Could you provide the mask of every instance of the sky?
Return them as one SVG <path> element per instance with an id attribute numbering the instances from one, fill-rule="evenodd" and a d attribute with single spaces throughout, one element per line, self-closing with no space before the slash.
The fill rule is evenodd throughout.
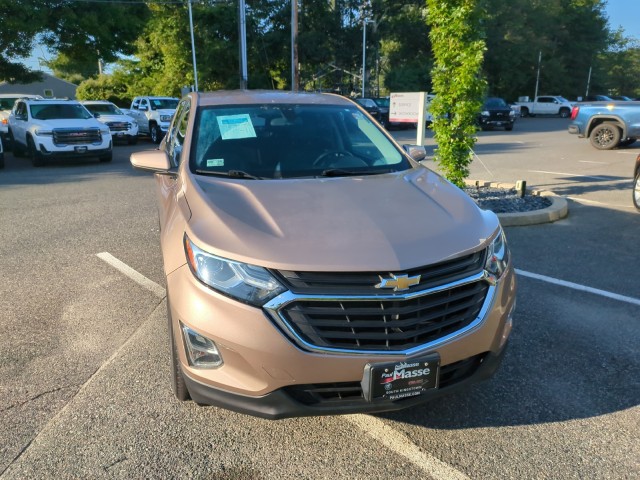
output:
<path id="1" fill-rule="evenodd" d="M 610 29 L 614 30 L 621 26 L 624 30 L 627 37 L 633 37 L 640 41 L 640 0 L 607 0 L 606 12 L 609 18 Z M 43 57 L 49 60 L 52 55 L 42 48 L 38 47 L 33 51 L 32 57 L 26 58 L 24 62 L 30 69 L 39 69 L 39 64 L 38 58 Z M 52 73 L 49 69 L 42 67 L 45 72 Z"/>

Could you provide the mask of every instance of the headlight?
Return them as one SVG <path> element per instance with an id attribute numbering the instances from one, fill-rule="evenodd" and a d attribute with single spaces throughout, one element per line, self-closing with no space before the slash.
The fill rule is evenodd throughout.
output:
<path id="1" fill-rule="evenodd" d="M 516 112 L 513 110 L 512 109 L 509 113 L 509 116 L 515 116 Z"/>
<path id="2" fill-rule="evenodd" d="M 185 234 L 184 243 L 187 260 L 194 275 L 206 285 L 219 292 L 255 306 L 260 306 L 286 290 L 267 270 L 261 267 L 229 260 L 207 253 L 196 246 Z"/>
<path id="3" fill-rule="evenodd" d="M 481 114 L 483 116 L 490 116 L 490 112 L 488 111 L 482 111 Z"/>
<path id="4" fill-rule="evenodd" d="M 52 131 L 50 130 L 40 129 L 36 129 L 34 132 L 36 136 L 50 136 L 52 135 Z"/>
<path id="5" fill-rule="evenodd" d="M 171 115 L 161 115 L 160 118 L 161 121 L 164 122 L 170 122 L 172 117 Z"/>
<path id="6" fill-rule="evenodd" d="M 509 251 L 503 230 L 500 228 L 499 233 L 488 248 L 488 252 L 485 267 L 486 272 L 489 274 L 489 282 L 495 282 L 500 278 L 506 269 L 509 261 Z"/>

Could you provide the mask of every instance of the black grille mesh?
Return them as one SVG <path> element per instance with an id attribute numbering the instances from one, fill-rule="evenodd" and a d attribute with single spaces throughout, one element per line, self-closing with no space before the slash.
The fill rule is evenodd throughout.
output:
<path id="1" fill-rule="evenodd" d="M 319 347 L 364 351 L 370 350 L 387 351 L 402 351 L 432 342 L 466 327 L 478 317 L 489 287 L 485 281 L 477 281 L 433 293 L 409 299 L 371 299 L 355 301 L 334 299 L 322 300 L 297 300 L 283 307 L 279 312 L 299 337 L 309 344 Z"/>

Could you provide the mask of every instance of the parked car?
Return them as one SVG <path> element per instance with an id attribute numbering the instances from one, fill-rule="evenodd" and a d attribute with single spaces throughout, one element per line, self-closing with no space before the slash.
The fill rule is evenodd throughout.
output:
<path id="1" fill-rule="evenodd" d="M 90 111 L 97 120 L 105 124 L 109 127 L 113 140 L 125 140 L 130 145 L 136 144 L 138 140 L 138 128 L 137 121 L 132 117 L 126 114 L 114 104 L 108 101 L 82 101 L 81 103 Z"/>
<path id="2" fill-rule="evenodd" d="M 0 138 L 0 169 L 4 168 L 5 165 L 4 160 L 4 151 L 3 147 L 2 138 Z"/>
<path id="3" fill-rule="evenodd" d="M 589 138 L 591 144 L 595 149 L 606 150 L 632 145 L 640 136 L 640 102 L 613 101 L 607 102 L 578 103 L 572 110 L 571 121 L 568 127 L 569 133 L 585 138 Z"/>
<path id="4" fill-rule="evenodd" d="M 68 157 L 75 158 L 96 157 L 102 162 L 110 162 L 112 158 L 112 139 L 109 128 L 94 118 L 90 112 L 78 101 L 55 99 L 34 99 L 22 98 L 17 100 L 9 117 L 9 134 L 14 156 L 19 157 L 27 153 L 35 167 L 43 166 L 48 159 Z"/>
<path id="5" fill-rule="evenodd" d="M 533 101 L 529 101 L 529 97 L 520 97 L 518 102 L 515 102 L 516 105 L 520 106 L 521 116 L 525 117 L 530 116 L 532 117 L 538 115 L 558 115 L 562 118 L 569 118 L 573 104 L 562 96 L 556 95 L 545 95 L 536 97 Z"/>
<path id="6" fill-rule="evenodd" d="M 634 171 L 634 175 L 633 194 L 632 196 L 635 207 L 640 211 L 640 153 L 636 159 Z"/>
<path id="7" fill-rule="evenodd" d="M 382 111 L 378 105 L 373 99 L 369 98 L 357 98 L 356 101 L 359 104 L 373 117 L 377 120 L 380 121 L 383 126 L 386 126 L 382 122 Z M 386 112 L 387 116 L 388 121 L 388 108 Z"/>
<path id="8" fill-rule="evenodd" d="M 335 95 L 246 90 L 188 94 L 180 102 L 167 135 L 157 150 L 132 153 L 131 162 L 135 168 L 154 172 L 159 209 L 160 241 L 166 279 L 172 388 L 176 396 L 268 418 L 395 410 L 410 407 L 490 376 L 501 362 L 511 327 L 516 294 L 516 280 L 504 233 L 495 214 L 481 210 L 465 193 L 415 161 L 426 154 L 415 147 L 404 149 L 350 99 Z"/>
<path id="9" fill-rule="evenodd" d="M 140 96 L 133 99 L 127 114 L 131 116 L 137 121 L 140 134 L 149 135 L 153 143 L 160 143 L 167 131 L 173 115 L 177 106 L 179 99 L 170 97 Z"/>
<path id="10" fill-rule="evenodd" d="M 7 94 L 0 94 L 0 138 L 4 143 L 6 149 L 10 151 L 11 147 L 9 140 L 8 131 L 8 119 L 16 100 L 20 98 L 43 98 L 39 95 L 35 95 L 15 93 L 11 93 Z"/>
<path id="11" fill-rule="evenodd" d="M 516 112 L 501 98 L 495 97 L 491 97 L 484 100 L 479 117 L 478 115 L 477 121 L 480 127 L 483 131 L 498 127 L 503 128 L 507 131 L 512 131 L 516 118 Z"/>
<path id="12" fill-rule="evenodd" d="M 578 101 L 584 102 L 605 101 L 612 101 L 614 100 L 610 97 L 605 95 L 588 95 L 582 98 Z"/>
<path id="13" fill-rule="evenodd" d="M 609 97 L 613 100 L 622 101 L 633 101 L 633 99 L 627 96 L 621 95 L 613 95 Z"/>

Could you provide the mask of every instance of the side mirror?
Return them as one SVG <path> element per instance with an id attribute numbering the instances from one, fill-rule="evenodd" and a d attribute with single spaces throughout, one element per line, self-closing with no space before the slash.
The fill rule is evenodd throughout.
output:
<path id="1" fill-rule="evenodd" d="M 170 160 L 164 151 L 156 150 L 152 150 L 150 151 L 145 151 L 133 153 L 130 158 L 130 162 L 135 169 L 161 174 L 168 174 L 173 175 L 177 174 L 176 170 L 171 170 Z"/>
<path id="2" fill-rule="evenodd" d="M 424 146 L 412 145 L 403 145 L 403 147 L 410 157 L 414 160 L 418 162 L 424 160 L 427 156 L 426 148 Z"/>

